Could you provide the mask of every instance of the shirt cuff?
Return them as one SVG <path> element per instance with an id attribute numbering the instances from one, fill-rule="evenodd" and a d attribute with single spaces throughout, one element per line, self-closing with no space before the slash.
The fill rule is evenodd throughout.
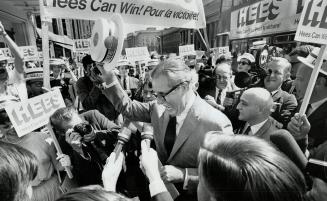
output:
<path id="1" fill-rule="evenodd" d="M 117 80 L 113 81 L 112 83 L 108 84 L 105 82 L 102 83 L 102 88 L 105 89 L 111 88 L 113 86 L 119 83 L 118 82 Z"/>
<path id="2" fill-rule="evenodd" d="M 185 177 L 183 187 L 184 190 L 187 190 L 189 178 L 188 174 L 188 170 L 189 169 L 185 168 Z"/>
<path id="3" fill-rule="evenodd" d="M 155 181 L 150 183 L 149 185 L 149 189 L 151 197 L 155 197 L 154 196 L 164 192 L 167 192 L 167 190 L 163 181 L 161 180 L 155 180 Z"/>

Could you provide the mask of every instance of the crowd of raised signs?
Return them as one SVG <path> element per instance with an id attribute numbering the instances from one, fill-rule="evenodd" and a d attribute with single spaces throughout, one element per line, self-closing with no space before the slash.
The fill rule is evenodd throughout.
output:
<path id="1" fill-rule="evenodd" d="M 323 56 L 324 61 L 316 82 L 305 114 L 298 113 L 320 48 L 307 45 L 298 46 L 290 52 L 267 58 L 267 62 L 260 66 L 252 54 L 244 53 L 237 56 L 227 53 L 213 57 L 209 52 L 200 59 L 193 56 L 179 57 L 175 54 L 161 55 L 154 54 L 146 61 L 134 63 L 124 59 L 117 62 L 116 67 L 110 71 L 106 70 L 106 64 L 93 61 L 89 54 L 82 58 L 83 74 L 79 71 L 71 58 L 50 58 L 50 89 L 43 87 L 43 68 L 32 61 L 25 61 L 17 46 L 6 33 L 0 22 L 0 35 L 13 53 L 14 62 L 0 50 L 0 201 L 88 201 L 145 200 L 252 201 L 327 201 L 327 55 Z M 66 107 L 56 110 L 49 119 L 52 129 L 44 126 L 19 138 L 5 109 L 8 105 L 19 102 L 47 93 L 55 88 L 59 88 Z M 53 130 L 63 154 L 57 151 L 50 134 Z M 67 176 L 66 169 L 72 172 L 72 179 Z"/>

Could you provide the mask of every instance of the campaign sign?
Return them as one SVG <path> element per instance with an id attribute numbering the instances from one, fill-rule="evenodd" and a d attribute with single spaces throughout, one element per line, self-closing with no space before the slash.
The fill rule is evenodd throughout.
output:
<path id="1" fill-rule="evenodd" d="M 35 46 L 20 46 L 19 48 L 21 52 L 23 55 L 25 61 L 37 60 L 39 56 L 37 49 L 37 47 Z"/>
<path id="2" fill-rule="evenodd" d="M 189 45 L 179 46 L 179 56 L 192 55 L 196 55 L 195 48 L 194 49 L 194 44 Z"/>
<path id="3" fill-rule="evenodd" d="M 13 103 L 5 107 L 5 109 L 19 137 L 23 136 L 42 126 L 46 125 L 49 121 L 49 117 L 59 108 L 65 107 L 65 104 L 58 88 L 56 90 L 49 92 L 33 98 L 27 100 L 23 102 Z"/>
<path id="4" fill-rule="evenodd" d="M 90 39 L 77 39 L 75 40 L 74 41 L 74 50 L 75 52 L 79 52 L 87 54 L 91 53 L 90 52 Z"/>
<path id="5" fill-rule="evenodd" d="M 325 0 L 307 0 L 304 7 L 296 34 L 295 39 L 295 40 L 310 43 L 327 44 L 327 1 Z"/>
<path id="6" fill-rule="evenodd" d="M 1 51 L 4 53 L 2 54 L 8 57 L 13 58 L 13 57 L 9 48 L 0 48 L 0 52 Z"/>
<path id="7" fill-rule="evenodd" d="M 125 48 L 126 56 L 129 61 L 134 61 L 150 60 L 150 56 L 147 47 L 137 47 L 133 48 Z"/>

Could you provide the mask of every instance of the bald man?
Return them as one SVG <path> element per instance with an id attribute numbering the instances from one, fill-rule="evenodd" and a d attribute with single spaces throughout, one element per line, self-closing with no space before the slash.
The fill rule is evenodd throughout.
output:
<path id="1" fill-rule="evenodd" d="M 270 117 L 274 104 L 270 92 L 263 88 L 250 88 L 243 93 L 237 106 L 237 108 L 239 111 L 239 120 L 246 121 L 245 125 L 236 131 L 236 133 L 256 136 L 263 139 L 270 140 L 270 135 L 275 131 L 280 129 L 276 127 L 276 121 Z"/>
<path id="2" fill-rule="evenodd" d="M 211 93 L 205 96 L 205 100 L 211 105 L 216 108 L 222 111 L 224 111 L 224 106 L 227 106 L 223 103 L 225 102 L 227 92 L 233 91 L 238 89 L 234 83 L 232 77 L 232 70 L 230 64 L 226 63 L 220 63 L 222 64 L 218 64 L 214 70 L 215 82 L 216 90 L 215 90 Z"/>

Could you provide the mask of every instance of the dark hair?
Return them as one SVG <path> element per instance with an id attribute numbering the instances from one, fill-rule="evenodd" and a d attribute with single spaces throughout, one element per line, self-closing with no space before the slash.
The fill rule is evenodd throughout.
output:
<path id="1" fill-rule="evenodd" d="M 30 184 L 37 174 L 38 164 L 37 160 L 35 155 L 29 151 L 23 148 L 16 145 L 0 141 L 0 196 L 1 200 L 10 201 L 23 201 L 28 200 L 27 189 Z"/>
<path id="2" fill-rule="evenodd" d="M 91 56 L 89 55 L 87 55 L 83 57 L 82 60 L 83 67 L 86 72 L 87 70 L 87 66 L 90 64 L 95 64 L 95 62 L 93 61 Z"/>
<path id="3" fill-rule="evenodd" d="M 245 201 L 302 201 L 305 193 L 306 187 L 305 181 L 302 173 L 292 161 L 266 141 L 255 137 L 235 135 L 225 135 L 221 132 L 209 132 L 206 136 L 199 153 L 199 168 L 200 176 L 203 180 L 205 185 L 211 193 L 217 200 L 230 201 L 236 201 L 240 200 Z"/>
<path id="4" fill-rule="evenodd" d="M 78 188 L 71 191 L 63 195 L 58 199 L 55 201 L 129 201 L 131 200 L 117 193 L 107 191 L 100 187 L 94 186 L 90 186 L 88 187 Z"/>
<path id="5" fill-rule="evenodd" d="M 74 114 L 78 115 L 78 113 L 74 107 L 66 107 L 64 108 L 60 108 L 55 111 L 50 117 L 50 122 L 52 126 L 53 126 L 56 131 L 61 130 L 61 126 L 62 122 L 67 122 L 71 121 Z"/>

